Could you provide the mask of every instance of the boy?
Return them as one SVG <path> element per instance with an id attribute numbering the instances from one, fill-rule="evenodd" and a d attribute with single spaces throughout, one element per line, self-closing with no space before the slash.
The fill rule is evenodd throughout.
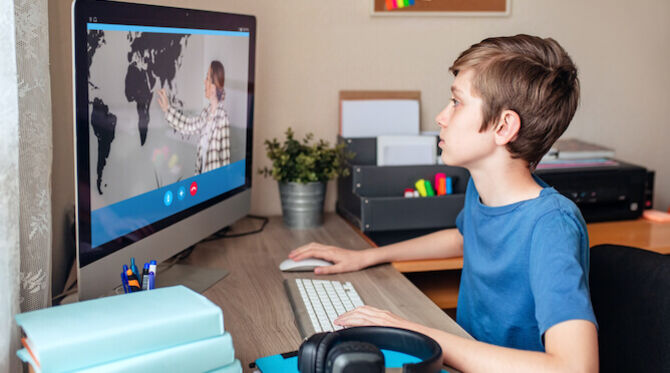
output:
<path id="1" fill-rule="evenodd" d="M 582 216 L 574 204 L 532 174 L 539 160 L 566 129 L 578 106 L 579 90 L 576 68 L 567 54 L 556 41 L 527 35 L 486 39 L 463 52 L 449 69 L 455 74 L 451 103 L 435 118 L 440 130 L 442 158 L 446 164 L 467 168 L 472 176 L 466 191 L 465 205 L 456 221 L 457 229 L 450 229 L 380 248 L 354 251 L 312 243 L 293 250 L 289 256 L 293 260 L 315 257 L 334 262 L 332 266 L 317 268 L 315 273 L 326 274 L 358 270 L 375 264 L 393 261 L 464 256 L 456 321 L 478 341 L 468 340 L 403 319 L 388 312 L 365 306 L 341 315 L 335 323 L 345 326 L 382 325 L 411 329 L 432 337 L 442 346 L 445 363 L 464 371 L 559 371 L 598 372 L 598 356 L 596 322 L 591 305 L 588 286 L 589 251 L 587 232 Z"/>

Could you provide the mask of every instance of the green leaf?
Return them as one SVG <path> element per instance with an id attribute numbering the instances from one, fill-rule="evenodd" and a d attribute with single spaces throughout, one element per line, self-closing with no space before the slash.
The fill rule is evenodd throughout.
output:
<path id="1" fill-rule="evenodd" d="M 267 156 L 272 162 L 272 169 L 266 167 L 259 169 L 259 173 L 266 177 L 270 176 L 280 182 L 299 182 L 304 183 L 316 181 L 326 181 L 341 176 L 349 176 L 348 161 L 354 157 L 355 153 L 345 151 L 346 145 L 342 143 L 331 147 L 329 143 L 323 139 L 313 142 L 315 136 L 310 132 L 300 141 L 295 139 L 293 130 L 289 127 L 285 132 L 285 138 L 282 144 L 276 138 L 264 141 Z"/>

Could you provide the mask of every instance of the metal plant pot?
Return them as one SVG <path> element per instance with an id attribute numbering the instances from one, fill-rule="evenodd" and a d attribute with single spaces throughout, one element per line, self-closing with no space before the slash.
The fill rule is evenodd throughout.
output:
<path id="1" fill-rule="evenodd" d="M 289 228 L 302 229 L 318 227 L 323 224 L 323 210 L 326 187 L 326 182 L 320 182 L 300 183 L 294 182 L 278 182 L 283 215 L 284 224 Z"/>

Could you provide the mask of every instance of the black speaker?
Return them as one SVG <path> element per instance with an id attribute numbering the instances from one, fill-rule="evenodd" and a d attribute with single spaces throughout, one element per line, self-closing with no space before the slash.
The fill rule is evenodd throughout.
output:
<path id="1" fill-rule="evenodd" d="M 435 340 L 418 332 L 398 328 L 373 326 L 346 328 L 336 332 L 317 333 L 308 338 L 300 347 L 298 353 L 298 370 L 302 373 L 367 373 L 384 372 L 385 367 L 383 354 L 380 349 L 391 350 L 405 353 L 420 358 L 421 362 L 413 364 L 403 364 L 403 373 L 429 373 L 440 372 L 442 365 L 442 350 Z"/>
<path id="2" fill-rule="evenodd" d="M 652 209 L 653 205 L 654 187 L 655 171 L 651 170 L 647 170 L 645 187 L 644 200 L 644 209 Z"/>

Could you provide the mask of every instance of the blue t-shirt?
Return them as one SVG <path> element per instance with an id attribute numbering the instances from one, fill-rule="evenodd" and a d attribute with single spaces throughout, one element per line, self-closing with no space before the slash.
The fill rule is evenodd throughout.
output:
<path id="1" fill-rule="evenodd" d="M 536 181 L 543 187 L 540 195 L 536 198 L 498 207 L 484 206 L 472 179 L 468 182 L 464 207 L 457 217 L 456 224 L 464 240 L 463 248 L 464 260 L 458 300 L 457 322 L 477 340 L 501 346 L 527 350 L 544 351 L 542 335 L 552 326 L 565 320 L 580 319 L 596 322 L 591 303 L 588 282 L 589 254 L 588 237 L 584 220 L 576 205 L 535 176 Z"/>

